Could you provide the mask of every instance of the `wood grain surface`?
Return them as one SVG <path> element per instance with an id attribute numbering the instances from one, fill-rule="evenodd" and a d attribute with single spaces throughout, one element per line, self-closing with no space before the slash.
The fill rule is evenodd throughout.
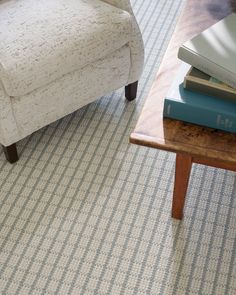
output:
<path id="1" fill-rule="evenodd" d="M 177 71 L 180 63 L 177 57 L 178 48 L 183 43 L 197 34 L 231 13 L 232 11 L 236 11 L 236 0 L 186 0 L 186 5 L 179 20 L 172 38 L 150 92 L 148 96 L 135 129 L 130 138 L 130 142 L 141 145 L 176 152 L 186 153 L 196 157 L 202 157 L 209 160 L 217 160 L 236 164 L 236 134 L 229 133 L 186 123 L 179 121 L 162 118 L 164 98 Z"/>

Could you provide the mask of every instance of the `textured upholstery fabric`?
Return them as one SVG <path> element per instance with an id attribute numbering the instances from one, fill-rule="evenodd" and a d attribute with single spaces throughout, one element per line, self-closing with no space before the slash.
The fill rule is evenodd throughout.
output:
<path id="1" fill-rule="evenodd" d="M 133 16 L 133 27 L 131 39 L 130 38 L 129 44 L 131 51 L 131 65 L 129 81 L 127 82 L 131 83 L 137 80 L 143 68 L 144 56 L 144 49 L 142 37 L 137 23 L 135 18 L 133 14 L 132 8 L 130 2 L 130 0 L 102 0 L 102 1 L 128 12 Z"/>
<path id="2" fill-rule="evenodd" d="M 133 14 L 132 8 L 130 2 L 130 0 L 102 0 L 102 1 L 107 3 L 111 5 L 121 9 L 124 10 L 125 10 L 130 13 Z"/>
<path id="3" fill-rule="evenodd" d="M 18 96 L 23 95 L 56 79 L 66 74 L 107 55 L 121 47 L 129 41 L 132 28 L 131 19 L 131 15 L 125 11 L 118 9 L 99 0 L 22 0 L 18 1 L 10 0 L 1 5 L 0 16 L 0 25 L 2 33 L 0 36 L 0 74 L 2 81 L 7 93 L 12 96 Z"/>
<path id="4" fill-rule="evenodd" d="M 10 105 L 4 109 L 8 111 L 7 117 L 11 111 L 12 104 L 12 113 L 14 113 L 14 120 L 10 120 L 16 122 L 15 126 L 11 126 L 12 134 L 9 127 L 5 131 L 5 138 L 0 129 L 0 142 L 6 146 L 21 139 L 44 126 L 53 122 L 95 100 L 105 94 L 115 89 L 122 87 L 126 82 L 129 76 L 130 62 L 130 48 L 126 45 L 120 49 L 103 59 L 97 61 L 90 65 L 85 66 L 84 68 L 70 73 L 57 80 L 26 95 L 5 100 Z M 96 85 L 93 87 L 90 85 Z M 8 124 L 3 124 L 7 126 Z"/>
<path id="5" fill-rule="evenodd" d="M 11 99 L 5 92 L 1 82 L 0 83 L 0 143 L 1 143 L 7 146 L 11 144 L 17 140 L 15 139 L 19 139 L 19 133 L 18 129 L 14 115 L 12 108 Z"/>
<path id="6" fill-rule="evenodd" d="M 144 56 L 142 38 L 130 5 L 129 1 L 75 0 L 1 0 L 0 5 L 0 143 L 7 147 L 35 131 L 110 92 L 135 81 L 139 79 L 142 69 Z M 12 37 L 16 32 L 21 37 L 17 39 Z M 44 30 L 45 34 L 40 35 Z"/>

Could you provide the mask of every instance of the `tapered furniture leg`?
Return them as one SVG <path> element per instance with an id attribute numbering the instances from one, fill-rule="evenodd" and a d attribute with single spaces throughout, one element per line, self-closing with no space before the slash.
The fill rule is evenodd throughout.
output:
<path id="1" fill-rule="evenodd" d="M 178 219 L 182 219 L 185 200 L 185 196 L 187 191 L 190 174 L 191 174 L 192 158 L 191 156 L 177 153 L 176 158 L 175 179 L 173 196 L 172 211 L 172 217 Z"/>
<path id="2" fill-rule="evenodd" d="M 11 163 L 15 163 L 19 159 L 18 157 L 16 145 L 15 143 L 11 145 L 6 147 L 4 145 L 3 147 L 4 153 L 7 160 Z"/>
<path id="3" fill-rule="evenodd" d="M 126 86 L 125 87 L 125 96 L 127 100 L 131 101 L 135 99 L 137 95 L 138 83 L 138 81 L 135 82 L 130 84 Z"/>

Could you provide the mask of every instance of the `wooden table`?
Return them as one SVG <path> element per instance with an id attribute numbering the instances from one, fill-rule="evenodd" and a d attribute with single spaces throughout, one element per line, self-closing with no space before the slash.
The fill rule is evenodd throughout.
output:
<path id="1" fill-rule="evenodd" d="M 179 121 L 164 119 L 162 115 L 164 98 L 179 66 L 180 62 L 177 58 L 177 52 L 180 45 L 184 42 L 234 11 L 236 11 L 236 0 L 186 0 L 187 2 L 184 10 L 179 20 L 172 38 L 160 68 L 144 106 L 137 124 L 134 131 L 130 137 L 130 142 L 136 144 L 169 151 L 176 153 L 176 163 L 172 210 L 172 217 L 182 219 L 184 204 L 192 163 L 197 163 L 230 170 L 236 171 L 236 135 L 211 129 L 189 124 Z"/>

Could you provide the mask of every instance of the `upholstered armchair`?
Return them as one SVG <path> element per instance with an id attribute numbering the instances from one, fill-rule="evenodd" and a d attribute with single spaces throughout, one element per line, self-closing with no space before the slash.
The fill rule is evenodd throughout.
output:
<path id="1" fill-rule="evenodd" d="M 0 5 L 0 142 L 3 146 L 7 160 L 12 163 L 18 160 L 16 142 L 36 131 L 108 93 L 125 85 L 125 96 L 129 101 L 136 97 L 138 81 L 143 67 L 143 44 L 140 32 L 131 7 L 129 0 L 17 0 L 1 0 Z"/>

